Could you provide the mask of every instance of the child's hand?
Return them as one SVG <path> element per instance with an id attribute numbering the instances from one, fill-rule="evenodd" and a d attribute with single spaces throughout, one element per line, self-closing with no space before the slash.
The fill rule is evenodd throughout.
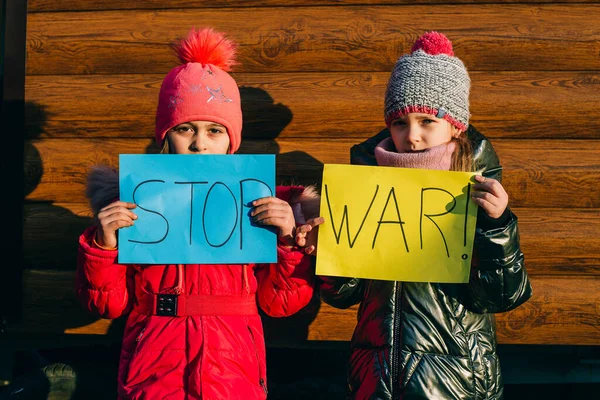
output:
<path id="1" fill-rule="evenodd" d="M 97 216 L 98 222 L 98 227 L 96 233 L 96 242 L 102 246 L 113 248 L 117 248 L 117 238 L 116 231 L 123 227 L 128 227 L 133 225 L 133 221 L 139 217 L 130 210 L 137 207 L 135 204 L 121 201 L 115 201 L 99 211 Z"/>
<path id="2" fill-rule="evenodd" d="M 292 247 L 294 243 L 295 220 L 292 209 L 289 203 L 276 197 L 272 196 L 259 199 L 252 202 L 254 208 L 251 212 L 252 221 L 258 224 L 274 226 L 278 228 L 278 236 L 287 246 Z"/>
<path id="3" fill-rule="evenodd" d="M 323 217 L 318 217 L 309 219 L 306 223 L 300 226 L 296 229 L 295 240 L 296 245 L 302 248 L 305 253 L 309 255 L 312 254 L 316 255 L 317 244 L 318 234 L 318 225 L 321 225 L 325 221 Z"/>
<path id="4" fill-rule="evenodd" d="M 473 190 L 471 194 L 473 201 L 477 204 L 492 218 L 500 218 L 508 205 L 508 195 L 500 182 L 492 178 L 486 178 L 480 175 L 476 175 L 474 179 L 478 182 L 473 186 Z"/>

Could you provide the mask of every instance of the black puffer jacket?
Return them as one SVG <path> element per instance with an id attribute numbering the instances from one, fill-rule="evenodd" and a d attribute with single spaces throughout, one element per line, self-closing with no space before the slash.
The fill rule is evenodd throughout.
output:
<path id="1" fill-rule="evenodd" d="M 466 284 L 446 284 L 382 281 L 333 277 L 321 277 L 321 295 L 323 300 L 334 307 L 345 308 L 360 302 L 357 325 L 352 338 L 348 377 L 351 399 L 498 399 L 504 394 L 499 361 L 496 352 L 496 337 L 494 313 L 507 311 L 520 305 L 530 297 L 532 292 L 519 243 L 519 234 L 516 216 L 509 209 L 500 223 L 481 212 L 478 217 L 470 282 Z M 497 155 L 488 140 L 471 127 L 467 133 L 473 144 L 475 170 L 486 176 L 501 180 L 501 169 Z M 390 134 L 386 130 L 351 150 L 352 164 L 376 165 L 372 149 Z"/>

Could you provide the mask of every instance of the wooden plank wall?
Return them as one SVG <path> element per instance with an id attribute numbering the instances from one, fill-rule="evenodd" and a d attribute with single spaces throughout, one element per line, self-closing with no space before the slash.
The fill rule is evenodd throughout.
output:
<path id="1" fill-rule="evenodd" d="M 14 334 L 79 334 L 104 335 L 112 332 L 110 322 L 91 318 L 80 310 L 72 292 L 78 235 L 91 220 L 84 193 L 86 170 L 95 163 L 116 164 L 118 154 L 152 152 L 154 112 L 161 79 L 177 62 L 167 44 L 186 34 L 190 25 L 210 25 L 240 42 L 240 65 L 234 75 L 241 87 L 245 120 L 243 151 L 277 153 L 279 182 L 318 183 L 323 163 L 348 163 L 350 147 L 383 129 L 382 106 L 386 82 L 396 58 L 408 51 L 415 39 L 426 30 L 440 30 L 453 40 L 456 55 L 464 61 L 473 79 L 471 100 L 472 124 L 492 140 L 505 168 L 505 186 L 511 197 L 510 204 L 520 218 L 522 245 L 534 289 L 533 299 L 512 312 L 498 315 L 499 343 L 564 344 L 600 344 L 600 119 L 598 115 L 600 88 L 600 5 L 593 1 L 555 3 L 535 0 L 476 4 L 468 0 L 442 1 L 354 0 L 340 1 L 276 0 L 244 1 L 30 0 L 27 27 L 27 65 L 26 88 L 28 138 L 26 145 L 25 288 L 23 323 L 9 327 Z M 317 303 L 299 339 L 348 340 L 354 327 L 355 309 L 341 311 Z"/>

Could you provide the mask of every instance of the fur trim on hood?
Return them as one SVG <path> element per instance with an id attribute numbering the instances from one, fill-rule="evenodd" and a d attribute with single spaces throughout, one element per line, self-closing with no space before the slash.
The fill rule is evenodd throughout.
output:
<path id="1" fill-rule="evenodd" d="M 101 209 L 119 198 L 119 173 L 117 169 L 106 165 L 95 165 L 91 169 L 87 177 L 86 197 L 95 216 Z M 277 193 L 279 197 L 289 202 L 293 209 L 296 222 L 301 224 L 305 223 L 307 219 L 318 217 L 320 206 L 320 198 L 315 185 L 303 186 L 287 186 Z"/>
<path id="2" fill-rule="evenodd" d="M 94 215 L 97 215 L 100 209 L 106 206 L 112 202 L 119 199 L 119 174 L 117 169 L 106 165 L 97 165 L 92 167 L 87 177 L 86 195 Z"/>
<path id="3" fill-rule="evenodd" d="M 293 198 L 289 201 L 292 205 L 296 203 L 301 205 L 303 215 L 306 220 L 320 216 L 320 196 L 315 185 L 304 186 L 302 193 L 296 198 Z M 295 219 L 299 222 L 304 223 L 307 221 L 298 221 L 298 218 Z"/>

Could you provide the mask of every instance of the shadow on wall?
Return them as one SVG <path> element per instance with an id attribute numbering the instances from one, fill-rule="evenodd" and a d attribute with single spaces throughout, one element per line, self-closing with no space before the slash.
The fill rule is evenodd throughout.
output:
<path id="1" fill-rule="evenodd" d="M 78 216 L 68 209 L 53 204 L 52 200 L 27 200 L 27 196 L 31 194 L 41 182 L 44 172 L 44 163 L 38 150 L 35 146 L 36 141 L 45 130 L 47 118 L 45 107 L 31 102 L 27 102 L 25 114 L 27 122 L 26 127 L 24 178 L 25 217 L 24 225 L 25 235 L 24 239 L 25 269 L 74 270 L 77 251 L 77 236 L 91 223 L 91 218 Z"/>
<path id="2" fill-rule="evenodd" d="M 283 104 L 275 103 L 269 93 L 259 88 L 247 87 L 240 87 L 244 120 L 242 145 L 239 151 L 240 154 L 254 153 L 259 154 L 276 154 L 277 184 L 284 185 L 298 184 L 303 185 L 316 185 L 319 189 L 324 164 L 306 152 L 296 151 L 282 152 L 276 139 L 293 119 L 293 115 L 290 109 Z M 301 138 L 288 139 L 288 141 L 300 142 L 307 139 Z"/>
<path id="3" fill-rule="evenodd" d="M 25 337 L 35 337 L 36 333 L 43 332 L 43 336 L 62 336 L 65 330 L 89 325 L 99 319 L 84 311 L 75 297 L 74 288 L 74 274 L 77 259 L 78 237 L 84 229 L 92 223 L 92 218 L 79 215 L 67 208 L 56 204 L 51 200 L 26 200 L 28 196 L 39 186 L 44 174 L 44 161 L 35 144 L 45 130 L 48 117 L 45 107 L 28 101 L 25 105 L 26 129 L 24 148 L 24 227 L 23 250 L 24 285 L 22 302 L 24 306 L 22 324 L 33 332 L 23 332 Z M 101 383 L 101 368 L 80 368 L 81 362 L 70 362 L 66 359 L 68 351 L 64 348 L 54 349 L 36 348 L 39 344 L 24 341 L 15 346 L 28 349 L 15 353 L 13 371 L 14 381 L 0 393 L 0 399 L 95 398 L 112 398 L 102 396 L 96 385 L 96 394 L 90 391 L 81 394 L 81 389 L 87 386 L 84 382 L 94 381 L 111 389 L 114 384 L 109 379 Z M 72 353 L 87 354 L 78 347 Z M 112 325 L 120 325 L 122 331 L 123 321 L 118 320 Z M 55 359 L 52 355 L 58 352 L 64 356 Z M 116 372 L 117 364 L 111 364 L 110 369 Z M 48 304 L 57 309 L 48 310 Z M 55 297 L 50 299 L 39 295 Z M 0 351 L 7 350 L 1 345 Z"/>
<path id="4" fill-rule="evenodd" d="M 60 297 L 63 308 L 68 308 L 70 312 L 58 321 L 54 318 L 61 316 L 60 309 L 55 313 L 44 313 L 41 308 L 45 305 L 44 299 L 37 299 L 34 289 L 25 287 L 25 295 L 31 297 L 28 306 L 40 307 L 38 318 L 46 315 L 54 320 L 49 325 L 56 328 L 56 333 L 62 333 L 66 329 L 84 326 L 98 319 L 84 312 L 75 299 L 72 275 L 63 273 L 67 271 L 71 272 L 75 270 L 78 244 L 78 237 L 85 228 L 91 224 L 91 217 L 77 215 L 69 209 L 55 204 L 52 200 L 26 200 L 28 196 L 34 191 L 41 181 L 44 173 L 44 161 L 35 145 L 37 140 L 45 132 L 47 117 L 45 107 L 32 102 L 26 102 L 26 130 L 24 180 L 24 273 L 27 277 L 28 270 L 42 271 L 46 274 L 36 274 L 40 277 L 29 282 L 44 287 L 50 293 Z M 42 326 L 46 325 L 44 320 L 35 321 Z M 68 288 L 56 286 L 69 284 Z M 78 308 L 81 312 L 73 313 Z M 48 282 L 40 281 L 47 278 Z M 73 293 L 68 297 L 64 295 Z"/>
<path id="5" fill-rule="evenodd" d="M 243 114 L 244 120 L 242 133 L 243 139 L 239 154 L 276 154 L 277 185 L 316 185 L 319 189 L 323 167 L 322 163 L 305 152 L 295 151 L 282 153 L 276 139 L 293 119 L 293 115 L 290 109 L 283 104 L 275 103 L 269 93 L 259 88 L 249 87 L 240 87 Z M 320 300 L 316 290 L 315 295 L 309 304 L 297 313 L 289 317 L 283 318 L 273 318 L 261 313 L 267 345 L 284 344 L 288 342 L 298 343 L 307 340 L 309 326 L 315 318 L 320 308 Z"/>
<path id="6" fill-rule="evenodd" d="M 286 106 L 280 103 L 275 103 L 269 93 L 259 88 L 241 86 L 240 91 L 243 117 L 242 142 L 237 154 L 276 154 L 276 185 L 316 185 L 319 189 L 324 164 L 306 152 L 298 151 L 282 152 L 276 139 L 293 119 L 292 111 Z M 155 154 L 160 150 L 152 137 L 145 150 L 145 154 Z M 287 139 L 300 142 L 303 138 Z"/>

